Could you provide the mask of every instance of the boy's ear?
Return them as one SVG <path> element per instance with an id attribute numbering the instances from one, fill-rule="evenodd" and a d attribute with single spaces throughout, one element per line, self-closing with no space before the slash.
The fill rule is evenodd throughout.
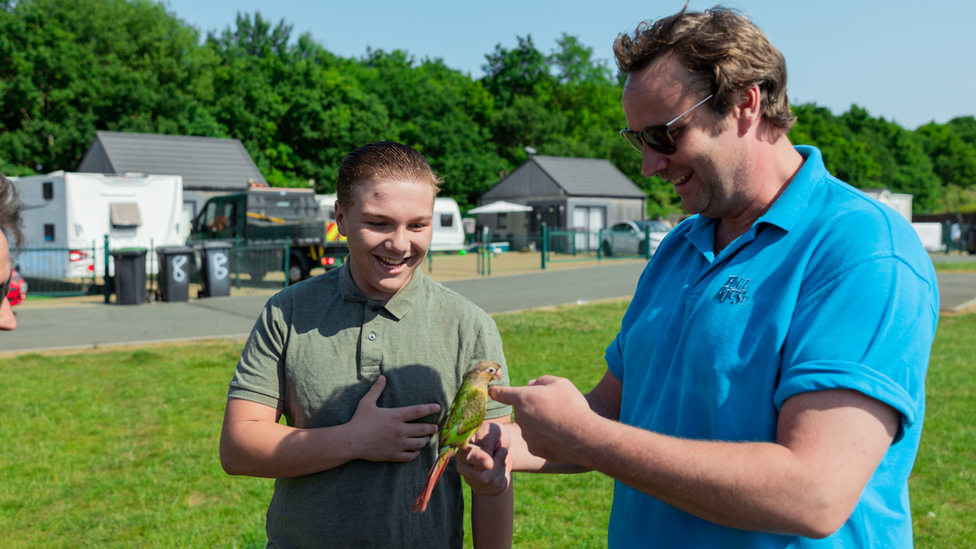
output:
<path id="1" fill-rule="evenodd" d="M 341 208 L 338 200 L 336 200 L 334 204 L 334 209 L 336 225 L 338 232 L 344 237 L 348 237 L 344 225 L 345 218 L 344 213 Z"/>

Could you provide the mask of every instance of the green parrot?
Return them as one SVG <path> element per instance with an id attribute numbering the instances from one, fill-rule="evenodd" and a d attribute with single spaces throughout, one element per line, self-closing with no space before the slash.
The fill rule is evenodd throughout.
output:
<path id="1" fill-rule="evenodd" d="M 428 473 L 423 489 L 411 508 L 411 512 L 424 512 L 433 489 L 453 454 L 459 449 L 464 447 L 482 424 L 486 413 L 488 394 L 488 384 L 493 379 L 502 379 L 502 366 L 490 360 L 482 360 L 476 364 L 465 374 L 464 379 L 456 394 L 439 434 L 439 453 L 438 458 Z"/>

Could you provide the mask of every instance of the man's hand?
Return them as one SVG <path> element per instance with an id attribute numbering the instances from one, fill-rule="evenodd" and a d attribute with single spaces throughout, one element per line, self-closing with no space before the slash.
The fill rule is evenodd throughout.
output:
<path id="1" fill-rule="evenodd" d="M 386 377 L 381 375 L 360 401 L 354 414 L 348 425 L 358 440 L 358 448 L 354 450 L 355 457 L 371 461 L 384 461 L 407 462 L 419 456 L 419 450 L 428 444 L 431 436 L 438 432 L 438 425 L 429 423 L 409 423 L 415 420 L 440 411 L 440 405 L 436 403 L 418 405 L 396 408 L 383 408 L 375 405 L 386 386 Z"/>
<path id="2" fill-rule="evenodd" d="M 514 467 L 514 460 L 510 448 L 512 440 L 507 425 L 486 421 L 479 429 L 466 447 L 457 453 L 457 469 L 476 495 L 496 496 L 505 493 L 511 485 L 511 473 Z"/>
<path id="3" fill-rule="evenodd" d="M 574 463 L 579 456 L 575 453 L 578 443 L 597 434 L 596 425 L 601 419 L 592 409 L 587 399 L 568 379 L 547 375 L 531 381 L 524 387 L 514 387 L 494 386 L 489 388 L 489 395 L 498 402 L 512 405 L 515 412 L 515 420 L 530 453 L 554 463 Z"/>

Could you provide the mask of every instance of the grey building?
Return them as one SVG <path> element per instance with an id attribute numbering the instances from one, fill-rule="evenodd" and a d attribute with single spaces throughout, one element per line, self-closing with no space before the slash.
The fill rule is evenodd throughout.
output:
<path id="1" fill-rule="evenodd" d="M 247 191 L 249 183 L 266 183 L 265 179 L 240 141 L 233 139 L 99 131 L 76 171 L 86 173 L 121 174 L 132 173 L 168 175 L 179 175 L 183 176 L 184 208 L 192 219 L 209 196 Z"/>
<path id="2" fill-rule="evenodd" d="M 646 212 L 646 194 L 607 159 L 575 158 L 533 155 L 522 165 L 483 194 L 479 200 L 479 206 L 502 200 L 533 207 L 533 211 L 490 214 L 478 214 L 478 224 L 491 230 L 493 241 L 510 240 L 517 249 L 527 236 L 540 233 L 542 223 L 555 230 L 587 230 L 594 231 L 607 228 L 621 220 L 643 220 Z"/>

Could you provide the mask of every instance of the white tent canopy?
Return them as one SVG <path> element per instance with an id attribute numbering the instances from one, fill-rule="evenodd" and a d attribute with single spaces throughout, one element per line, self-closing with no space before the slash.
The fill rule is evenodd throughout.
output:
<path id="1" fill-rule="evenodd" d="M 467 212 L 469 214 L 484 214 L 497 213 L 520 212 L 525 212 L 532 211 L 533 207 L 504 201 L 497 201 L 492 203 L 472 209 Z"/>

